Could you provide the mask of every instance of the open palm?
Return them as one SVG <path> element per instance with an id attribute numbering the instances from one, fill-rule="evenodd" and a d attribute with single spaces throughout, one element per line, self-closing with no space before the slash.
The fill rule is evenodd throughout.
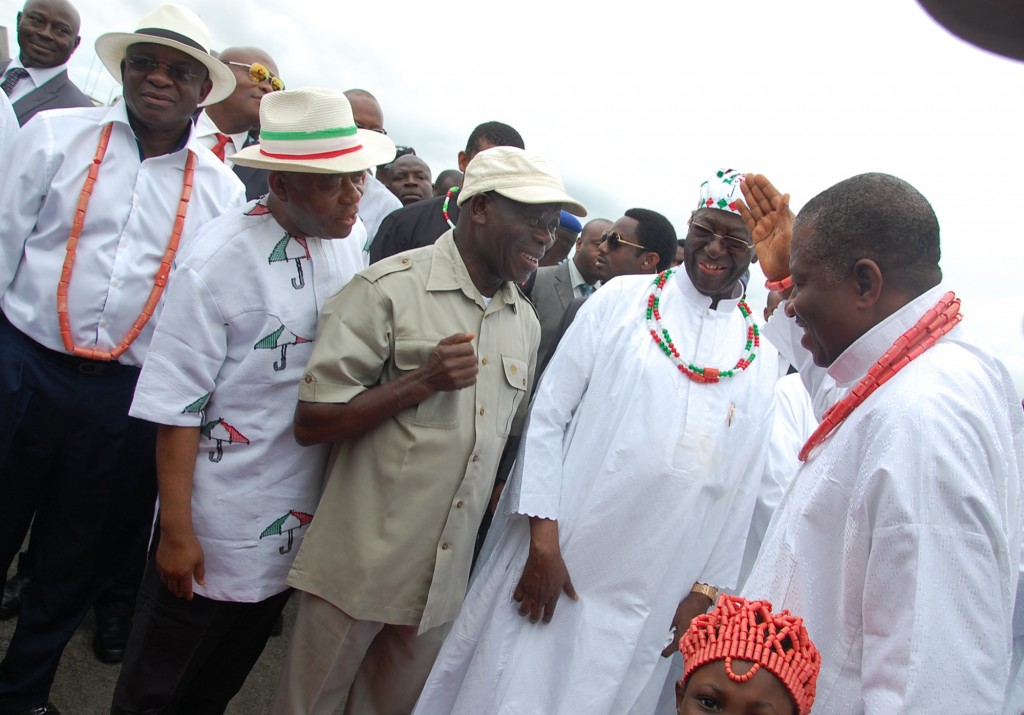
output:
<path id="1" fill-rule="evenodd" d="M 746 204 L 737 204 L 742 217 L 748 225 L 762 269 L 767 279 L 771 281 L 781 280 L 789 275 L 790 246 L 794 217 L 789 207 L 789 194 L 781 194 L 763 174 L 747 174 L 741 186 Z"/>

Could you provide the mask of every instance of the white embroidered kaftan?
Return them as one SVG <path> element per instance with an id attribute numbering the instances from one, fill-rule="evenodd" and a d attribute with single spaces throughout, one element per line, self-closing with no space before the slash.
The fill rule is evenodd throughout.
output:
<path id="1" fill-rule="evenodd" d="M 814 714 L 1000 712 L 1010 670 L 1011 629 L 1021 545 L 1021 486 L 1024 461 L 1024 419 L 1007 369 L 969 334 L 970 306 L 964 303 L 964 321 L 865 400 L 799 470 L 774 515 L 743 595 L 749 598 L 763 598 L 802 617 L 822 656 Z M 828 371 L 843 393 L 855 385 L 886 349 L 940 299 L 945 289 L 937 287 L 922 295 L 865 334 L 840 355 Z M 815 369 L 799 356 L 801 331 L 792 320 L 773 317 L 765 331 L 807 378 Z"/>
<path id="2" fill-rule="evenodd" d="M 485 563 L 478 567 L 462 610 L 440 654 L 415 712 L 420 715 L 532 713 L 645 714 L 652 712 L 661 683 L 670 661 L 660 658 L 677 605 L 696 581 L 734 587 L 767 449 L 777 365 L 775 352 L 767 348 L 746 372 L 712 385 L 687 380 L 653 342 L 644 317 L 652 276 L 624 276 L 610 282 L 589 299 L 570 328 L 540 382 L 514 472 L 500 506 L 508 515 Z M 710 300 L 695 290 L 683 271 L 670 277 L 661 299 L 662 319 L 684 359 L 699 365 L 730 368 L 741 355 L 747 329 L 734 299 L 709 310 Z M 511 597 L 526 560 L 529 543 L 529 515 L 558 519 L 563 556 L 580 601 L 560 598 L 551 624 L 533 624 L 519 616 Z"/>

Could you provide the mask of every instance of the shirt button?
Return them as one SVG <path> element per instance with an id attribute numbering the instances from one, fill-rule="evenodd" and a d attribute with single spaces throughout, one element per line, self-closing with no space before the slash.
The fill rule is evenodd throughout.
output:
<path id="1" fill-rule="evenodd" d="M 307 373 L 304 377 L 305 384 L 309 384 L 313 382 L 313 377 L 312 375 Z"/>
<path id="2" fill-rule="evenodd" d="M 448 550 L 449 548 L 449 544 L 447 543 L 443 543 L 441 547 L 443 551 L 444 550 Z"/>
<path id="3" fill-rule="evenodd" d="M 456 508 L 459 509 L 463 508 L 464 504 L 465 503 L 461 500 L 459 500 L 456 504 Z"/>
<path id="4" fill-rule="evenodd" d="M 474 462 L 478 462 L 480 458 L 478 454 L 474 454 L 471 461 Z"/>
<path id="5" fill-rule="evenodd" d="M 486 357 L 481 359 L 481 364 L 483 365 L 487 365 L 488 363 L 488 361 Z"/>
<path id="6" fill-rule="evenodd" d="M 402 264 L 404 265 L 409 263 L 409 259 L 405 258 L 404 257 L 401 261 Z"/>
<path id="7" fill-rule="evenodd" d="M 479 411 L 479 413 L 482 417 L 485 413 L 485 410 L 482 406 Z"/>

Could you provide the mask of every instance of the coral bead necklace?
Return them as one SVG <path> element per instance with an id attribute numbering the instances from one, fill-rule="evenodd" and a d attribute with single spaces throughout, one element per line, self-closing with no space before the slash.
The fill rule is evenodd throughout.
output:
<path id="1" fill-rule="evenodd" d="M 814 448 L 826 440 L 865 399 L 894 375 L 932 346 L 962 320 L 959 300 L 951 290 L 943 296 L 935 307 L 928 310 L 922 318 L 899 338 L 893 344 L 850 392 L 825 412 L 821 423 L 799 452 L 799 461 L 806 461 Z"/>
<path id="2" fill-rule="evenodd" d="M 723 378 L 732 377 L 747 369 L 756 358 L 759 347 L 759 331 L 753 320 L 749 306 L 745 301 L 741 300 L 738 305 L 746 323 L 746 341 L 740 358 L 732 368 L 723 370 L 686 363 L 682 359 L 667 330 L 661 323 L 660 300 L 663 288 L 669 277 L 676 271 L 668 269 L 656 276 L 648 301 L 646 312 L 647 323 L 651 336 L 660 349 L 675 363 L 678 370 L 694 382 L 703 383 L 717 383 Z"/>
<path id="3" fill-rule="evenodd" d="M 113 125 L 106 124 L 101 134 L 97 149 L 81 191 L 66 248 L 66 253 L 57 289 L 57 310 L 61 336 L 65 349 L 74 356 L 97 361 L 113 361 L 122 355 L 138 337 L 152 316 L 166 286 L 171 267 L 183 230 L 194 178 L 195 153 L 189 150 L 185 165 L 183 186 L 172 232 L 166 249 L 156 273 L 153 287 L 142 311 L 127 334 L 115 348 L 111 351 L 78 347 L 74 344 L 71 332 L 68 301 L 68 292 L 78 244 L 83 228 L 88 205 L 109 141 Z"/>

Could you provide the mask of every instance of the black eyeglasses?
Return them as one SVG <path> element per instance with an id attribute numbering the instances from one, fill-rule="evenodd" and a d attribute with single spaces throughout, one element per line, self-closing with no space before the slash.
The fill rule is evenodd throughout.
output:
<path id="1" fill-rule="evenodd" d="M 722 240 L 723 245 L 730 253 L 737 254 L 744 254 L 753 248 L 753 242 L 733 236 L 721 234 L 717 233 L 707 226 L 697 222 L 692 219 L 689 222 L 689 228 L 687 239 L 694 239 L 703 243 L 710 243 L 716 237 Z"/>
<path id="2" fill-rule="evenodd" d="M 204 78 L 200 71 L 186 63 L 175 63 L 171 64 L 157 61 L 151 58 L 136 56 L 125 56 L 125 62 L 128 68 L 134 72 L 148 74 L 163 66 L 166 76 L 173 81 L 188 83 L 198 79 Z"/>
<path id="3" fill-rule="evenodd" d="M 638 249 L 642 251 L 652 251 L 652 249 L 642 245 L 625 240 L 618 232 L 612 231 L 606 231 L 601 236 L 602 242 L 607 242 L 610 250 L 615 250 L 619 244 L 627 245 Z"/>
<path id="4" fill-rule="evenodd" d="M 361 124 L 357 122 L 356 124 L 357 128 L 378 133 L 384 135 L 388 134 L 386 130 L 382 127 L 368 127 Z"/>
<path id="5" fill-rule="evenodd" d="M 269 81 L 273 91 L 280 91 L 286 89 L 283 80 L 271 72 L 265 65 L 255 62 L 248 64 L 240 62 L 221 60 L 227 65 L 240 67 L 246 69 L 250 80 L 256 84 Z"/>

